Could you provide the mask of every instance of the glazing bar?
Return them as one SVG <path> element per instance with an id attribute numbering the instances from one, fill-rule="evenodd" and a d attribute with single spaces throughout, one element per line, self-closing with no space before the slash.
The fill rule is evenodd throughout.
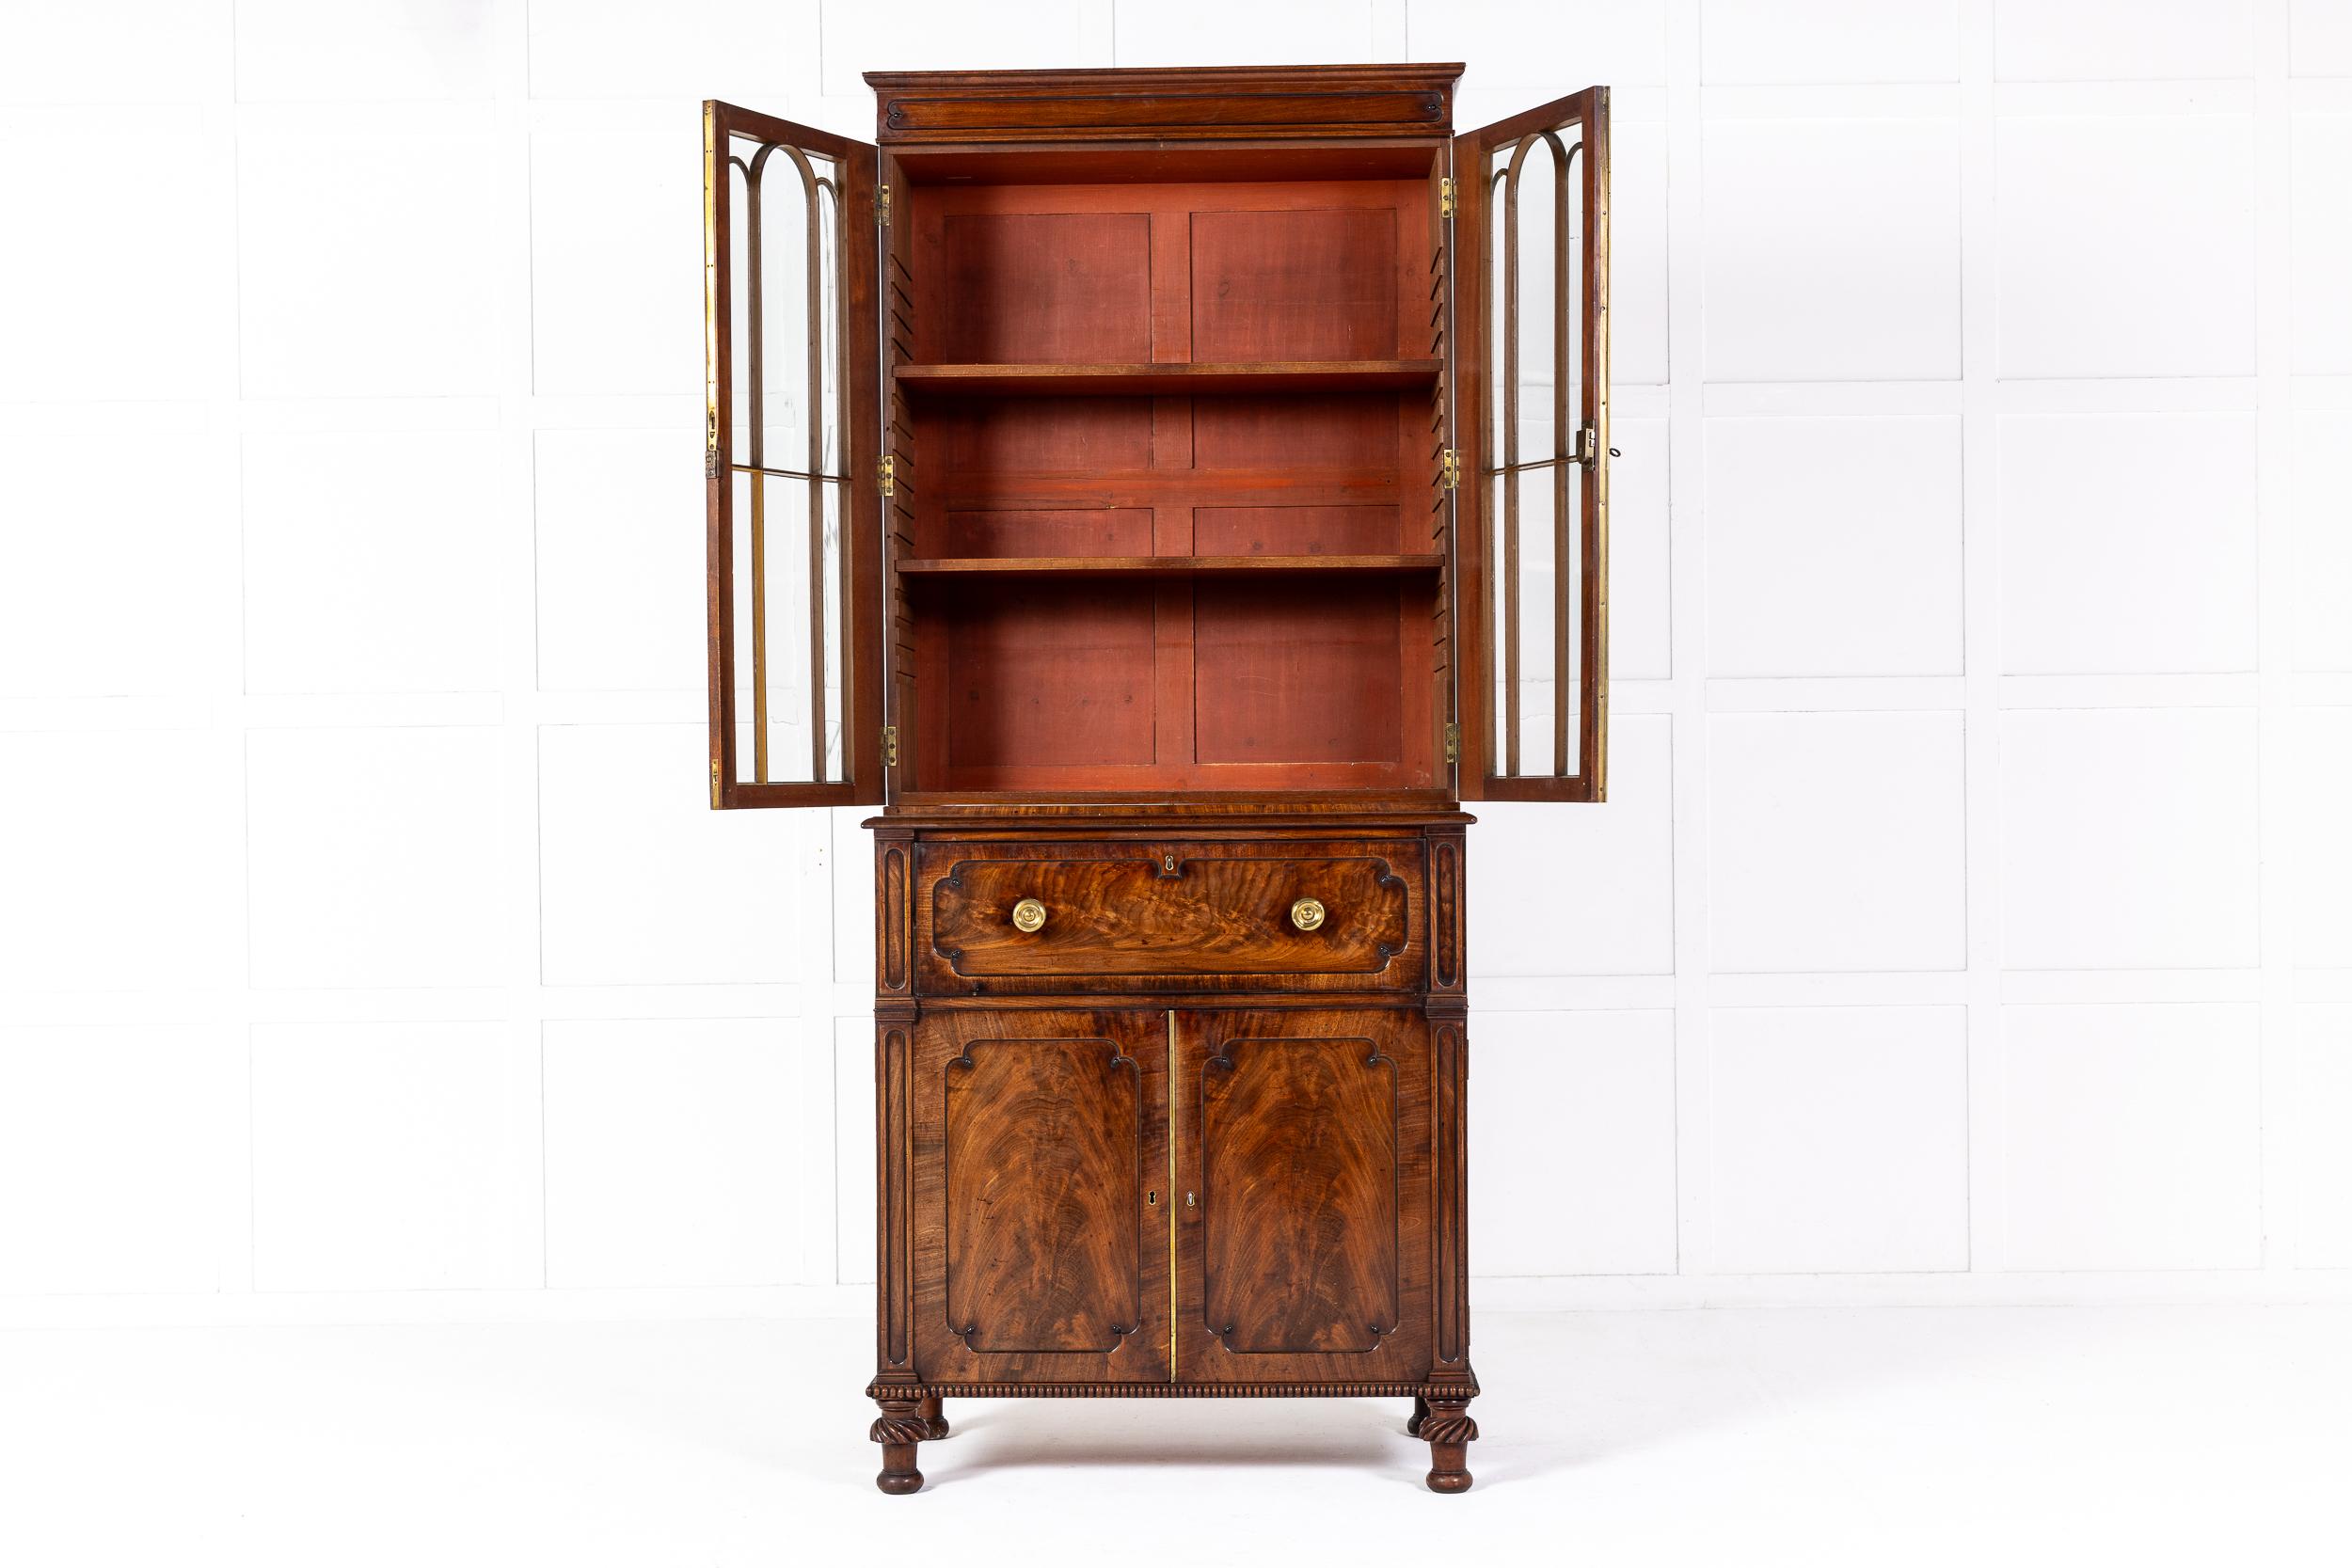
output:
<path id="1" fill-rule="evenodd" d="M 747 165 L 741 159 L 730 159 L 746 172 L 746 198 L 748 388 L 750 500 L 749 532 L 751 563 L 754 783 L 769 783 L 769 727 L 766 657 L 766 584 L 764 492 L 764 346 L 761 192 L 765 163 L 775 147 L 771 144 L 761 147 Z"/>
<path id="2" fill-rule="evenodd" d="M 803 406 L 808 470 L 814 472 L 823 468 L 822 413 L 825 405 L 823 353 L 823 247 L 819 187 L 831 188 L 831 182 L 818 179 L 807 156 L 796 148 L 784 148 L 801 178 L 804 207 L 805 399 Z M 823 492 L 811 485 L 808 492 L 807 574 L 809 649 L 811 780 L 826 780 L 825 737 L 827 705 L 824 685 L 824 638 Z"/>
<path id="3" fill-rule="evenodd" d="M 1572 523 L 1569 508 L 1569 451 L 1568 392 L 1570 336 L 1568 155 L 1555 134 L 1541 133 L 1552 150 L 1554 167 L 1554 282 L 1552 307 L 1555 342 L 1552 384 L 1553 487 L 1553 625 L 1554 664 L 1552 773 L 1566 776 L 1570 708 L 1571 535 Z"/>
<path id="4" fill-rule="evenodd" d="M 1520 774 L 1521 690 L 1520 686 L 1520 615 L 1518 487 L 1506 480 L 1501 485 L 1502 503 L 1502 572 L 1501 582 L 1504 677 L 1504 777 Z M 1518 172 L 1532 140 L 1523 136 L 1515 146 L 1509 163 L 1499 180 L 1502 187 L 1504 221 L 1503 342 L 1502 415 L 1503 467 L 1517 467 L 1518 439 Z"/>

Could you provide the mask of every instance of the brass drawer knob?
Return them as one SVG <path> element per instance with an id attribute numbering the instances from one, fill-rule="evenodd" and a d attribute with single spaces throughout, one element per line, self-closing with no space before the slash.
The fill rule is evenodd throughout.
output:
<path id="1" fill-rule="evenodd" d="M 1042 927 L 1047 918 L 1046 907 L 1035 897 L 1025 897 L 1014 905 L 1011 914 L 1012 925 L 1025 933 L 1034 933 Z"/>
<path id="2" fill-rule="evenodd" d="M 1289 911 L 1289 917 L 1295 928 L 1302 932 L 1313 931 L 1324 924 L 1327 912 L 1324 904 L 1312 897 L 1303 897 L 1294 902 Z"/>

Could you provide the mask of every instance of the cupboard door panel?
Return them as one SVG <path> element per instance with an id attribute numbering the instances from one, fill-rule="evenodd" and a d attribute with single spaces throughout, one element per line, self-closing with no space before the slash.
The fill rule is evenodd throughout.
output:
<path id="1" fill-rule="evenodd" d="M 945 1155 L 946 1308 L 949 1324 L 975 1351 L 1112 1352 L 1141 1324 L 1140 1239 L 1128 1218 L 1138 1202 L 1144 1110 L 1139 1065 L 1110 1039 L 971 1041 L 946 1068 Z"/>
<path id="2" fill-rule="evenodd" d="M 1237 1383 L 1329 1379 L 1400 1380 L 1421 1376 L 1427 1365 L 1429 1179 L 1427 1027 L 1417 1012 L 1359 1009 L 1343 1011 L 1187 1012 L 1177 1015 L 1178 1166 L 1187 1198 L 1180 1216 L 1178 1380 Z"/>
<path id="3" fill-rule="evenodd" d="M 1594 88 L 1454 139 L 1454 275 L 1458 367 L 1459 721 L 1462 740 L 1457 786 L 1461 799 L 1601 800 L 1605 791 L 1607 687 L 1609 123 L 1607 88 Z"/>
<path id="4" fill-rule="evenodd" d="M 929 1380 L 1164 1380 L 1167 1375 L 1168 1165 L 1165 1134 L 1165 1014 L 1041 1011 L 1025 1013 L 961 1012 L 927 1019 L 917 1028 L 915 1155 L 918 1370 Z"/>
<path id="5" fill-rule="evenodd" d="M 880 437 L 875 147 L 713 101 L 704 105 L 707 553 L 710 796 L 713 808 L 877 803 L 883 799 L 881 520 L 874 474 Z"/>
<path id="6" fill-rule="evenodd" d="M 1397 1117 L 1395 1064 L 1366 1039 L 1229 1040 L 1204 1066 L 1202 1087 L 1203 1290 L 1206 1319 L 1229 1350 L 1253 1354 L 1365 1352 L 1394 1328 L 1397 1307 Z"/>

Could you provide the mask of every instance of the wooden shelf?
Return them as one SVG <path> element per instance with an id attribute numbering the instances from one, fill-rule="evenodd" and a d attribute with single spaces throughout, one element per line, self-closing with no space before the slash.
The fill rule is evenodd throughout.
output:
<path id="1" fill-rule="evenodd" d="M 910 578 L 996 577 L 1001 578 L 1067 578 L 1242 576 L 1266 574 L 1405 575 L 1438 572 L 1443 559 L 1436 553 L 1382 555 L 954 558 L 907 559 L 897 562 L 897 570 Z"/>
<path id="2" fill-rule="evenodd" d="M 1407 360 L 1290 361 L 1261 363 L 977 363 L 905 365 L 895 372 L 900 387 L 912 395 L 935 397 L 1181 394 L 1201 392 L 1262 392 L 1407 389 L 1434 386 L 1441 361 L 1431 358 Z"/>

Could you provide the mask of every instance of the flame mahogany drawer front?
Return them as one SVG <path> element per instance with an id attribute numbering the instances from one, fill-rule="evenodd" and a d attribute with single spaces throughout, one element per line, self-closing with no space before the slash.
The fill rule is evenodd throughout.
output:
<path id="1" fill-rule="evenodd" d="M 933 995 L 1082 990 L 1413 990 L 1423 986 L 1426 949 L 1422 840 L 1397 838 L 1341 841 L 1009 843 L 925 843 L 919 850 L 915 905 L 916 990 Z"/>

